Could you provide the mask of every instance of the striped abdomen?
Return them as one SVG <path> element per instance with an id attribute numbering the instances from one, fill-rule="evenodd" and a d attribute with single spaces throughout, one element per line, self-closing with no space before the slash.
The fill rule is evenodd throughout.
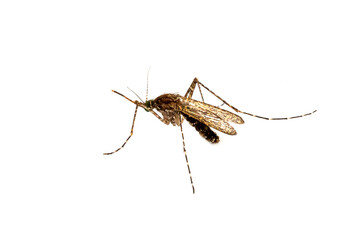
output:
<path id="1" fill-rule="evenodd" d="M 184 117 L 189 123 L 192 126 L 198 131 L 200 135 L 208 141 L 212 143 L 217 143 L 219 142 L 219 138 L 217 134 L 216 133 L 212 131 L 212 129 L 208 127 L 208 126 L 189 116 L 188 115 L 181 112 L 181 113 Z"/>

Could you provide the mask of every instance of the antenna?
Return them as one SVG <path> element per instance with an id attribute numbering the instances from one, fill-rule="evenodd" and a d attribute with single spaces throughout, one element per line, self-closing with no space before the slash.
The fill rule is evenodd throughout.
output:
<path id="1" fill-rule="evenodd" d="M 127 88 L 131 91 L 139 98 L 142 103 L 144 103 L 143 100 L 139 97 L 140 96 L 136 94 L 138 93 L 136 93 L 131 89 L 128 87 Z"/>
<path id="2" fill-rule="evenodd" d="M 148 84 L 149 74 L 151 67 L 152 66 L 150 66 L 147 73 L 147 81 L 146 94 L 146 103 L 148 99 Z"/>

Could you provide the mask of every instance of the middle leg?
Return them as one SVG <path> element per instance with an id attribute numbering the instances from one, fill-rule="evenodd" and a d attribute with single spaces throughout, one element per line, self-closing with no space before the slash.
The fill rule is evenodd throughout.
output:
<path id="1" fill-rule="evenodd" d="M 189 164 L 187 155 L 186 151 L 185 144 L 184 136 L 182 126 L 182 121 L 180 121 L 180 126 L 182 138 L 183 145 L 183 149 L 185 156 L 186 161 L 189 175 L 191 184 L 192 186 L 193 194 L 195 194 L 195 190 L 194 185 L 192 178 L 191 172 Z"/>

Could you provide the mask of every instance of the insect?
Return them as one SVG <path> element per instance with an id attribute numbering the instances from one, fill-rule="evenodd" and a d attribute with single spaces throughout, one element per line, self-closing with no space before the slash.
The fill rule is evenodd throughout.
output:
<path id="1" fill-rule="evenodd" d="M 108 153 L 104 153 L 104 155 L 109 155 L 117 152 L 123 148 L 132 136 L 138 107 L 142 108 L 146 111 L 151 113 L 166 125 L 172 124 L 174 126 L 179 126 L 181 131 L 183 147 L 186 162 L 192 188 L 193 194 L 195 193 L 195 190 L 187 155 L 182 125 L 184 118 L 196 129 L 203 138 L 212 143 L 218 143 L 219 139 L 218 135 L 211 128 L 230 135 L 236 135 L 236 131 L 228 122 L 243 124 L 244 122 L 242 118 L 234 113 L 206 103 L 204 101 L 201 88 L 202 87 L 208 91 L 220 100 L 226 105 L 236 112 L 267 120 L 285 120 L 303 117 L 310 115 L 316 112 L 316 110 L 312 112 L 300 115 L 289 117 L 272 118 L 264 117 L 249 113 L 239 110 L 228 103 L 200 82 L 195 78 L 184 96 L 177 94 L 163 94 L 154 99 L 148 101 L 148 82 L 147 80 L 146 101 L 142 101 L 132 100 L 120 93 L 114 90 L 111 90 L 136 105 L 132 125 L 130 134 L 124 143 L 117 150 Z M 199 101 L 192 99 L 192 95 L 197 85 L 203 101 Z M 154 111 L 161 113 L 162 117 Z"/>

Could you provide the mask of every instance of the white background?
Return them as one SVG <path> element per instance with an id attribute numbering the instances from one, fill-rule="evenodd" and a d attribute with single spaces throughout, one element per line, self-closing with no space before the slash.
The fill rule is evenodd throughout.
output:
<path id="1" fill-rule="evenodd" d="M 0 239 L 359 239 L 359 227 L 358 101 L 358 8 L 353 1 L 72 1 L 2 1 L 0 5 L 0 99 L 1 103 L 0 226 Z M 194 77 L 239 109 L 261 115 L 272 117 L 297 115 L 318 109 L 317 113 L 309 117 L 287 121 L 267 121 L 243 115 L 246 124 L 234 126 L 239 134 L 230 136 L 220 133 L 221 143 L 210 145 L 191 127 L 185 122 L 184 129 L 188 155 L 196 189 L 193 196 L 186 167 L 179 127 L 165 125 L 149 113 L 139 108 L 133 136 L 124 149 L 112 156 L 101 155 L 119 147 L 129 135 L 135 106 L 110 90 L 114 89 L 136 100 L 127 85 L 145 99 L 147 70 L 151 66 L 148 97 L 153 98 L 163 93 L 185 93 Z M 204 91 L 205 100 L 215 105 L 222 104 Z M 198 92 L 193 96 L 199 100 Z"/>

